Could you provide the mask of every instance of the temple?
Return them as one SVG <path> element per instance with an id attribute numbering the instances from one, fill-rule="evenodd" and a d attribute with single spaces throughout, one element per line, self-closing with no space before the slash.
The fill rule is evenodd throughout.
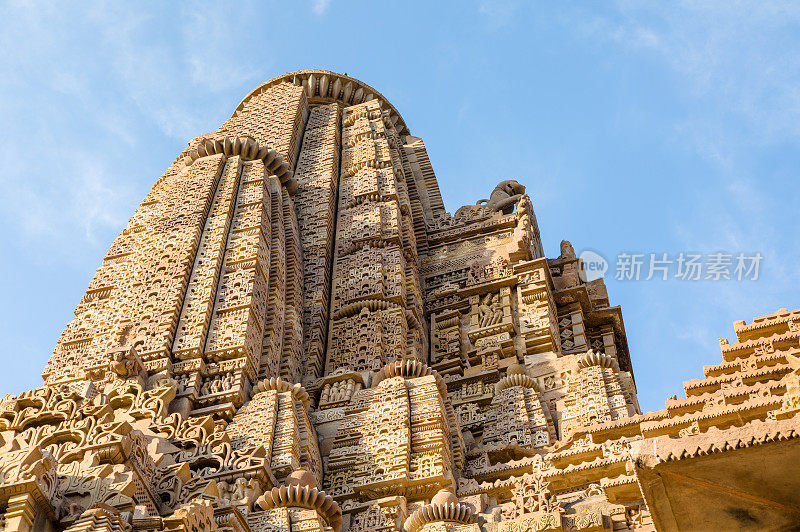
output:
<path id="1" fill-rule="evenodd" d="M 275 77 L 249 93 L 219 130 L 195 137 L 154 185 L 104 257 L 45 368 L 41 388 L 3 398 L 0 411 L 0 530 L 61 532 L 205 531 L 266 532 L 473 532 L 679 530 L 787 530 L 800 521 L 800 311 L 785 311 L 734 324 L 737 342 L 721 341 L 722 363 L 703 368 L 703 379 L 685 381 L 685 398 L 667 398 L 665 410 L 641 413 L 620 306 L 612 306 L 602 279 L 585 283 L 581 260 L 564 240 L 558 258 L 545 258 L 532 200 L 518 181 L 506 178 L 474 204 L 447 213 L 425 146 L 381 93 L 361 81 L 328 71 L 306 70 Z"/>

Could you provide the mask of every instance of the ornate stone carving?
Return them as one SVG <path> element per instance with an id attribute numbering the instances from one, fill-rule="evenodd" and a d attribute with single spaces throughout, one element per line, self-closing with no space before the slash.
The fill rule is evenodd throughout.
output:
<path id="1" fill-rule="evenodd" d="M 663 512 L 703 507 L 703 522 L 730 523 L 722 513 L 735 503 L 667 504 L 672 479 L 695 478 L 672 470 L 711 455 L 726 466 L 700 469 L 724 475 L 737 469 L 738 449 L 778 448 L 788 472 L 794 463 L 800 418 L 800 312 L 784 310 L 735 325 L 737 342 L 721 341 L 722 363 L 704 367 L 704 378 L 684 382 L 685 398 L 668 398 L 665 411 L 640 413 L 621 309 L 612 305 L 602 280 L 583 282 L 573 245 L 563 240 L 558 258 L 546 259 L 531 199 L 516 180 L 501 181 L 488 199 L 447 214 L 423 141 L 413 136 L 395 108 L 376 90 L 346 75 L 310 69 L 274 78 L 250 93 L 218 131 L 195 138 L 154 185 L 105 256 L 45 367 L 43 387 L 0 400 L 0 504 L 5 530 L 316 532 L 458 532 L 544 530 L 647 530 L 685 518 Z M 743 486 L 773 463 L 766 452 L 760 463 L 714 492 L 709 479 L 692 496 L 743 489 L 747 500 L 775 512 L 755 514 L 762 529 L 786 529 L 799 518 L 795 503 L 767 481 Z M 796 474 L 782 474 L 785 493 L 797 494 Z"/>
<path id="2" fill-rule="evenodd" d="M 460 503 L 452 491 L 440 490 L 432 499 L 430 504 L 420 507 L 411 514 L 405 522 L 404 529 L 407 532 L 417 532 L 426 528 L 427 525 L 439 522 L 469 524 L 473 522 L 473 513 L 471 508 L 467 505 Z"/>
<path id="3" fill-rule="evenodd" d="M 499 183 L 492 192 L 489 200 L 479 200 L 478 205 L 484 204 L 486 208 L 492 211 L 498 211 L 504 214 L 510 214 L 513 210 L 515 204 L 519 202 L 522 196 L 525 192 L 525 187 L 514 180 L 506 180 Z"/>

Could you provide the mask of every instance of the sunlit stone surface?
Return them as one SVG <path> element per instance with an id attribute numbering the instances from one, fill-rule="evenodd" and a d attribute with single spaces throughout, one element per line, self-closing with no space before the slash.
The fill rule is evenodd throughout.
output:
<path id="1" fill-rule="evenodd" d="M 397 110 L 374 88 L 346 76 L 314 69 L 273 78 L 249 94 L 219 130 L 195 138 L 155 184 L 102 261 L 44 371 L 44 386 L 0 403 L 0 506 L 3 530 L 102 531 L 406 531 L 673 530 L 777 530 L 800 521 L 798 501 L 800 381 L 800 310 L 735 323 L 738 343 L 721 342 L 723 363 L 703 368 L 704 379 L 685 382 L 686 398 L 668 398 L 665 411 L 640 413 L 620 307 L 611 306 L 603 281 L 582 282 L 580 261 L 566 240 L 558 258 L 545 259 L 531 199 L 520 182 L 504 180 L 482 201 L 447 214 L 423 141 L 413 136 Z M 479 156 L 481 147 L 470 147 L 464 155 Z"/>

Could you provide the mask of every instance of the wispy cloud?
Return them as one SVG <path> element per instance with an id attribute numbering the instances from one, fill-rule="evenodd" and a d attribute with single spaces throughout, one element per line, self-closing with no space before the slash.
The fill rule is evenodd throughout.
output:
<path id="1" fill-rule="evenodd" d="M 631 57 L 664 76 L 670 88 L 670 97 L 679 102 L 663 119 L 667 126 L 662 136 L 675 154 L 682 154 L 698 166 L 698 179 L 693 182 L 662 183 L 662 187 L 686 186 L 686 192 L 673 210 L 666 237 L 679 244 L 682 251 L 743 253 L 762 253 L 761 281 L 695 282 L 672 281 L 670 292 L 652 289 L 653 309 L 646 317 L 627 314 L 632 336 L 643 328 L 653 331 L 646 344 L 638 346 L 639 357 L 652 357 L 661 368 L 649 377 L 652 386 L 667 386 L 664 375 L 674 371 L 674 364 L 718 363 L 717 337 L 732 334 L 728 319 L 744 319 L 785 306 L 797 305 L 796 293 L 785 280 L 795 278 L 800 250 L 786 239 L 787 226 L 797 226 L 790 204 L 778 191 L 785 187 L 778 175 L 763 174 L 773 170 L 767 161 L 784 146 L 796 150 L 800 142 L 800 46 L 795 34 L 800 21 L 800 5 L 795 3 L 711 1 L 699 2 L 640 2 L 618 1 L 598 11 L 580 8 L 570 11 L 561 23 L 608 58 Z M 697 366 L 674 377 L 677 391 L 679 379 L 700 375 Z M 661 360 L 669 356 L 669 368 Z"/>
<path id="2" fill-rule="evenodd" d="M 800 89 L 796 82 L 800 69 L 800 55 L 796 39 L 791 39 L 800 21 L 800 4 L 750 1 L 738 2 L 715 1 L 701 2 L 621 2 L 617 3 L 608 17 L 584 15 L 569 22 L 577 31 L 590 38 L 616 42 L 633 50 L 656 54 L 678 75 L 683 89 L 701 97 L 712 97 L 721 108 L 744 121 L 749 128 L 748 142 L 772 141 L 787 136 L 800 141 Z M 704 130 L 704 143 L 714 154 L 714 146 L 707 141 L 720 133 L 719 129 Z"/>
<path id="3" fill-rule="evenodd" d="M 685 116 L 675 118 L 673 141 L 698 154 L 718 169 L 716 182 L 697 183 L 695 193 L 686 200 L 696 203 L 693 218 L 674 221 L 674 231 L 691 247 L 702 250 L 726 249 L 764 252 L 772 267 L 783 268 L 778 256 L 798 253 L 780 247 L 770 205 L 775 202 L 761 184 L 763 176 L 751 175 L 753 148 L 785 143 L 800 145 L 800 42 L 793 37 L 800 22 L 800 5 L 795 3 L 710 1 L 706 2 L 637 2 L 617 1 L 607 17 L 584 13 L 568 22 L 583 37 L 623 46 L 629 50 L 666 63 L 675 77 L 677 92 L 683 94 L 690 112 Z"/>
<path id="4" fill-rule="evenodd" d="M 483 16 L 487 22 L 490 29 L 495 30 L 507 25 L 511 20 L 518 6 L 516 1 L 512 0 L 481 0 L 478 4 L 478 13 Z"/>
<path id="5" fill-rule="evenodd" d="M 196 81 L 186 63 L 182 61 L 182 57 L 174 53 L 162 42 L 149 36 L 148 29 L 154 22 L 146 12 L 131 12 L 124 4 L 104 4 L 91 12 L 92 20 L 100 31 L 103 45 L 111 56 L 109 60 L 113 75 L 123 91 L 123 95 L 131 100 L 143 114 L 155 123 L 167 135 L 176 139 L 187 140 L 201 130 L 199 119 L 184 97 L 179 97 L 181 85 L 186 85 L 187 81 Z M 209 42 L 208 49 L 213 50 L 213 45 Z"/>
<path id="6" fill-rule="evenodd" d="M 82 244 L 101 251 L 126 222 L 145 190 L 164 168 L 136 168 L 128 163 L 140 149 L 153 150 L 159 143 L 182 144 L 199 133 L 216 128 L 231 110 L 231 103 L 218 95 L 256 83 L 265 60 L 242 52 L 243 34 L 257 34 L 250 29 L 258 22 L 249 3 L 238 7 L 242 17 L 209 17 L 192 6 L 175 7 L 182 24 L 166 32 L 158 27 L 165 15 L 123 4 L 92 2 L 70 10 L 39 4 L 9 3 L 0 25 L 0 59 L 5 69 L 0 85 L 0 115 L 15 128 L 14 138 L 0 146 L 0 184 L 5 190 L 0 202 L 0 218 L 30 242 L 30 249 L 55 249 L 80 239 Z M 32 161 L 19 157 L 27 144 L 41 147 Z"/>
<path id="7" fill-rule="evenodd" d="M 8 147 L 0 149 L 0 157 L 6 160 L 8 165 L 0 179 L 4 192 L 0 206 L 0 214 L 5 224 L 14 225 L 25 240 L 42 246 L 42 251 L 53 251 L 67 234 L 72 240 L 76 237 L 85 240 L 92 248 L 107 244 L 99 239 L 99 235 L 117 231 L 125 222 L 129 214 L 129 207 L 135 200 L 132 186 L 124 181 L 112 169 L 107 167 L 103 157 L 89 150 L 68 143 L 61 148 L 51 149 L 48 159 L 59 162 L 57 166 L 23 160 Z"/>
<path id="8" fill-rule="evenodd" d="M 240 86 L 255 83 L 259 74 L 256 68 L 263 65 L 264 50 L 259 54 L 240 54 L 243 36 L 259 34 L 259 12 L 250 6 L 243 5 L 239 7 L 241 16 L 216 18 L 208 16 L 206 12 L 185 6 L 181 11 L 182 18 L 187 21 L 182 27 L 183 44 L 192 82 L 211 92 L 219 93 Z"/>
<path id="9" fill-rule="evenodd" d="M 331 3 L 331 0 L 312 0 L 312 12 L 316 15 L 320 16 L 324 14 L 328 9 Z"/>

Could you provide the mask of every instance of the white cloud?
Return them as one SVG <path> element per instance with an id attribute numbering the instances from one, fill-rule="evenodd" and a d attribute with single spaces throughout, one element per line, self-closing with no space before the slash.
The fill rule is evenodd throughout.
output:
<path id="1" fill-rule="evenodd" d="M 632 55 L 666 78 L 666 84 L 659 89 L 677 102 L 669 113 L 653 110 L 668 125 L 662 135 L 675 153 L 683 152 L 698 165 L 697 180 L 688 183 L 676 175 L 676 182 L 661 185 L 686 187 L 665 239 L 680 243 L 677 251 L 745 253 L 761 252 L 760 281 L 703 281 L 687 285 L 674 280 L 670 290 L 654 290 L 648 297 L 658 303 L 648 315 L 626 315 L 630 335 L 641 342 L 640 331 L 652 328 L 652 334 L 632 349 L 635 356 L 656 359 L 642 366 L 652 387 L 665 384 L 664 377 L 677 365 L 690 369 L 679 377 L 699 377 L 698 360 L 705 364 L 719 363 L 718 336 L 732 334 L 729 319 L 746 319 L 796 304 L 797 293 L 793 285 L 800 253 L 790 236 L 794 225 L 792 199 L 781 191 L 787 186 L 769 162 L 773 155 L 797 147 L 800 142 L 800 45 L 795 33 L 800 21 L 800 4 L 768 2 L 637 2 L 619 1 L 597 13 L 587 8 L 571 10 L 561 23 L 607 56 Z M 677 348 L 692 345 L 690 352 Z M 639 398 L 648 399 L 647 391 Z"/>
<path id="2" fill-rule="evenodd" d="M 0 81 L 0 115 L 13 136 L 0 147 L 0 184 L 5 192 L 0 199 L 0 218 L 12 234 L 23 234 L 30 250 L 48 250 L 65 255 L 100 254 L 124 224 L 147 189 L 174 156 L 174 147 L 165 151 L 163 162 L 135 155 L 140 149 L 158 153 L 160 144 L 181 145 L 194 136 L 216 128 L 228 116 L 236 102 L 228 95 L 254 86 L 268 69 L 269 49 L 265 49 L 258 13 L 264 7 L 246 2 L 236 6 L 236 16 L 213 16 L 194 5 L 165 7 L 171 14 L 118 3 L 94 2 L 68 8 L 21 2 L 4 4 L 5 15 L 0 21 L 0 64 L 4 73 Z M 262 43 L 257 54 L 251 51 L 250 38 Z M 179 24 L 164 24 L 169 19 L 181 20 Z M 20 157 L 35 150 L 34 158 Z"/>
<path id="3" fill-rule="evenodd" d="M 143 114 L 160 128 L 167 136 L 186 141 L 202 130 L 196 107 L 190 105 L 191 101 L 178 89 L 182 86 L 188 86 L 192 78 L 187 73 L 187 65 L 163 43 L 147 40 L 146 30 L 151 21 L 146 14 L 127 11 L 124 5 L 110 4 L 98 9 L 92 15 L 101 33 L 111 69 L 111 74 L 121 86 L 123 96 L 132 100 Z M 213 44 L 209 43 L 209 49 L 213 49 Z"/>
<path id="4" fill-rule="evenodd" d="M 618 1 L 609 16 L 597 16 L 584 11 L 565 22 L 584 38 L 622 46 L 647 58 L 663 61 L 675 77 L 677 94 L 683 97 L 687 110 L 683 116 L 675 116 L 673 139 L 676 145 L 701 156 L 716 168 L 715 176 L 697 186 L 687 201 L 696 204 L 688 208 L 695 216 L 674 222 L 675 233 L 690 248 L 706 251 L 762 251 L 769 267 L 783 269 L 787 259 L 797 258 L 797 251 L 783 247 L 775 224 L 775 187 L 764 186 L 764 176 L 751 174 L 752 158 L 761 148 L 787 143 L 793 145 L 800 143 L 800 49 L 795 33 L 800 20 L 800 4 L 773 2 L 638 2 Z M 734 292 L 742 287 L 729 287 Z"/>
<path id="5" fill-rule="evenodd" d="M 320 16 L 324 14 L 328 9 L 332 0 L 312 0 L 312 12 L 316 15 Z"/>
<path id="6" fill-rule="evenodd" d="M 257 77 L 254 69 L 261 64 L 261 58 L 268 54 L 260 53 L 240 53 L 249 36 L 261 34 L 260 27 L 254 23 L 260 15 L 245 4 L 239 8 L 239 17 L 209 17 L 207 13 L 191 7 L 185 7 L 181 12 L 181 18 L 186 21 L 182 26 L 182 47 L 185 51 L 185 60 L 188 66 L 191 81 L 208 91 L 217 93 L 246 84 L 253 84 Z"/>
<path id="7" fill-rule="evenodd" d="M 800 21 L 800 3 L 706 1 L 702 2 L 617 2 L 612 17 L 590 15 L 584 12 L 567 22 L 585 37 L 614 42 L 643 53 L 654 53 L 676 73 L 680 82 L 679 87 L 700 98 L 711 98 L 719 108 L 742 120 L 749 129 L 748 141 L 765 142 L 788 136 L 800 141 L 800 86 L 796 83 L 800 69 L 800 50 L 793 36 Z M 713 157 L 715 150 L 708 140 L 721 132 L 712 127 L 701 128 L 699 124 L 685 124 L 686 129 L 698 129 L 699 140 Z"/>
<path id="8" fill-rule="evenodd" d="M 489 28 L 495 30 L 508 24 L 511 20 L 518 6 L 514 0 L 481 0 L 478 5 L 478 12 L 486 18 Z"/>
<path id="9" fill-rule="evenodd" d="M 132 205 L 136 202 L 132 185 L 116 172 L 108 168 L 102 153 L 95 152 L 91 146 L 82 146 L 77 142 L 66 142 L 59 148 L 51 148 L 47 162 L 29 162 L 11 152 L 13 148 L 4 146 L 0 154 L 7 164 L 0 183 L 4 190 L 0 204 L 0 215 L 7 226 L 15 226 L 17 231 L 33 248 L 45 253 L 51 252 L 71 254 L 68 248 L 82 240 L 84 246 L 99 250 L 107 244 L 106 239 L 124 225 Z"/>

